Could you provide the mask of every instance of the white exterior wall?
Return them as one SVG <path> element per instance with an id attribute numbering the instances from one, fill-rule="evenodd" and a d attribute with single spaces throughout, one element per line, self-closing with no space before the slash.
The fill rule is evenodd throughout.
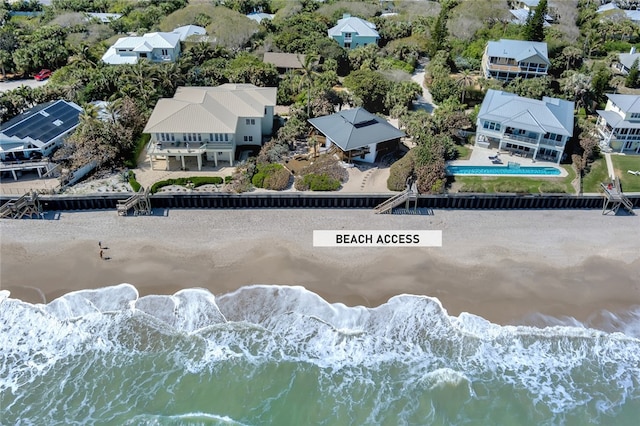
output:
<path id="1" fill-rule="evenodd" d="M 274 106 L 265 106 L 265 115 L 262 121 L 262 134 L 267 136 L 272 134 L 273 132 Z"/>
<path id="2" fill-rule="evenodd" d="M 262 143 L 262 131 L 263 125 L 261 122 L 263 118 L 255 117 L 239 117 L 236 126 L 236 134 L 235 138 L 236 142 L 236 145 L 256 145 L 260 146 Z M 247 125 L 246 122 L 247 118 L 249 120 L 255 120 L 255 124 L 251 125 L 252 124 Z M 245 136 L 252 137 L 253 141 L 245 141 Z"/>
<path id="3" fill-rule="evenodd" d="M 360 161 L 370 163 L 374 163 L 377 153 L 377 145 L 376 143 L 368 145 L 371 152 L 367 154 L 366 154 L 364 159 L 360 157 L 357 157 L 357 160 Z"/>

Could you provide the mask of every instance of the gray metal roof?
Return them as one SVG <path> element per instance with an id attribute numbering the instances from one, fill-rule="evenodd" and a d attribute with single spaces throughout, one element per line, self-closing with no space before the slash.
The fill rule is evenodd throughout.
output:
<path id="1" fill-rule="evenodd" d="M 498 41 L 489 41 L 487 47 L 487 54 L 489 56 L 513 59 L 518 62 L 524 61 L 550 64 L 548 57 L 547 43 L 543 42 L 537 42 L 517 40 L 502 39 Z"/>
<path id="2" fill-rule="evenodd" d="M 287 53 L 271 52 L 265 52 L 264 55 L 263 62 L 267 63 L 272 64 L 276 67 L 283 68 L 300 69 L 305 61 L 306 56 L 302 54 Z"/>
<path id="3" fill-rule="evenodd" d="M 376 30 L 374 24 L 363 19 L 356 17 L 346 16 L 338 20 L 337 25 L 328 30 L 328 36 L 339 36 L 345 32 L 349 32 L 357 34 L 360 36 L 380 38 L 379 34 Z"/>
<path id="4" fill-rule="evenodd" d="M 606 94 L 609 100 L 619 108 L 626 113 L 640 113 L 640 96 L 636 95 L 612 94 Z"/>
<path id="5" fill-rule="evenodd" d="M 640 53 L 622 53 L 620 54 L 619 55 L 619 62 L 623 65 L 628 69 L 631 69 L 636 59 L 640 59 Z M 640 67 L 640 63 L 638 66 Z"/>
<path id="6" fill-rule="evenodd" d="M 63 100 L 59 100 L 50 103 L 39 105 L 24 113 L 4 123 L 0 127 L 0 139 L 10 138 L 16 141 L 17 139 L 26 140 L 30 139 L 35 145 L 45 145 L 52 140 L 69 131 L 76 127 L 79 122 L 79 117 L 82 112 L 82 108 L 74 103 Z"/>
<path id="7" fill-rule="evenodd" d="M 545 97 L 541 100 L 520 97 L 514 94 L 490 89 L 485 96 L 478 115 L 480 119 L 496 122 L 506 126 L 541 133 L 553 133 L 568 136 L 573 136 L 574 110 L 574 102 L 553 98 Z"/>
<path id="8" fill-rule="evenodd" d="M 379 143 L 399 138 L 405 136 L 405 134 L 382 118 L 370 113 L 361 107 L 353 109 L 343 110 L 337 113 L 331 115 L 309 119 L 309 123 L 319 131 L 330 139 L 344 151 L 352 150 L 364 147 L 374 143 Z"/>
<path id="9" fill-rule="evenodd" d="M 609 125 L 613 128 L 640 128 L 640 122 L 635 121 L 633 122 L 626 120 L 616 112 L 605 110 L 597 110 L 598 115 L 602 117 L 606 122 Z"/>

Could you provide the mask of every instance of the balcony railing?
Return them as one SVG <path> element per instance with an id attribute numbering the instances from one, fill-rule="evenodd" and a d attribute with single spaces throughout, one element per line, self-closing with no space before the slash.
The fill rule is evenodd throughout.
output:
<path id="1" fill-rule="evenodd" d="M 516 141 L 530 144 L 537 145 L 538 141 L 537 139 L 524 136 L 507 133 L 506 132 L 503 136 L 504 139 L 512 140 Z"/>
<path id="2" fill-rule="evenodd" d="M 565 142 L 561 141 L 552 140 L 543 138 L 540 142 L 540 145 L 542 145 L 554 147 L 563 147 L 565 144 Z"/>

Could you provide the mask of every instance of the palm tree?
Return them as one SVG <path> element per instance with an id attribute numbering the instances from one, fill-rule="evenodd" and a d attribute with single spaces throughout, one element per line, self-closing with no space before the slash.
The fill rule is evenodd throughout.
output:
<path id="1" fill-rule="evenodd" d="M 581 60 L 583 56 L 583 52 L 578 48 L 572 45 L 565 47 L 562 51 L 562 57 L 566 60 L 565 64 L 566 68 L 564 69 L 568 70 L 576 65 Z"/>
<path id="2" fill-rule="evenodd" d="M 298 59 L 301 64 L 302 68 L 297 71 L 302 77 L 301 84 L 306 83 L 307 87 L 307 117 L 311 117 L 310 111 L 311 103 L 311 90 L 313 83 L 314 78 L 317 74 L 316 70 L 317 58 L 316 54 L 308 54 L 304 57 L 304 61 L 301 60 L 300 56 L 298 56 Z"/>
<path id="3" fill-rule="evenodd" d="M 459 77 L 456 79 L 456 83 L 461 89 L 461 103 L 464 104 L 465 96 L 468 88 L 474 85 L 475 81 L 469 70 L 463 70 Z"/>

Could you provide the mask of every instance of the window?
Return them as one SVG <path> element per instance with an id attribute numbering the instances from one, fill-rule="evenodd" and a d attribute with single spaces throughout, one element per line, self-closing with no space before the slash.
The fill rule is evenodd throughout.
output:
<path id="1" fill-rule="evenodd" d="M 218 142 L 219 140 L 219 134 L 216 133 L 215 136 L 215 141 Z"/>
<path id="2" fill-rule="evenodd" d="M 498 123 L 493 122 L 489 121 L 485 121 L 483 124 L 483 128 L 485 129 L 499 131 L 501 130 L 501 125 Z"/>
<path id="3" fill-rule="evenodd" d="M 228 134 L 225 134 L 224 136 L 225 142 L 228 142 L 229 141 L 228 136 Z"/>
<path id="4" fill-rule="evenodd" d="M 350 49 L 351 45 L 351 43 L 344 43 L 344 48 L 349 49 Z"/>
<path id="5" fill-rule="evenodd" d="M 348 32 L 344 34 L 345 39 L 349 39 L 352 38 L 352 33 Z"/>
<path id="6" fill-rule="evenodd" d="M 640 113 L 631 113 L 630 116 L 631 119 L 640 119 Z"/>
<path id="7" fill-rule="evenodd" d="M 244 140 L 245 142 L 249 141 L 253 141 L 253 136 L 244 136 Z"/>
<path id="8" fill-rule="evenodd" d="M 197 134 L 198 138 L 198 142 L 201 142 L 202 141 L 202 137 L 201 134 Z"/>
<path id="9" fill-rule="evenodd" d="M 246 119 L 246 125 L 255 125 L 255 119 Z"/>
<path id="10" fill-rule="evenodd" d="M 214 137 L 213 134 L 209 134 L 209 141 L 214 141 Z"/>
<path id="11" fill-rule="evenodd" d="M 166 56 L 168 55 L 168 49 L 161 49 L 161 55 Z"/>

